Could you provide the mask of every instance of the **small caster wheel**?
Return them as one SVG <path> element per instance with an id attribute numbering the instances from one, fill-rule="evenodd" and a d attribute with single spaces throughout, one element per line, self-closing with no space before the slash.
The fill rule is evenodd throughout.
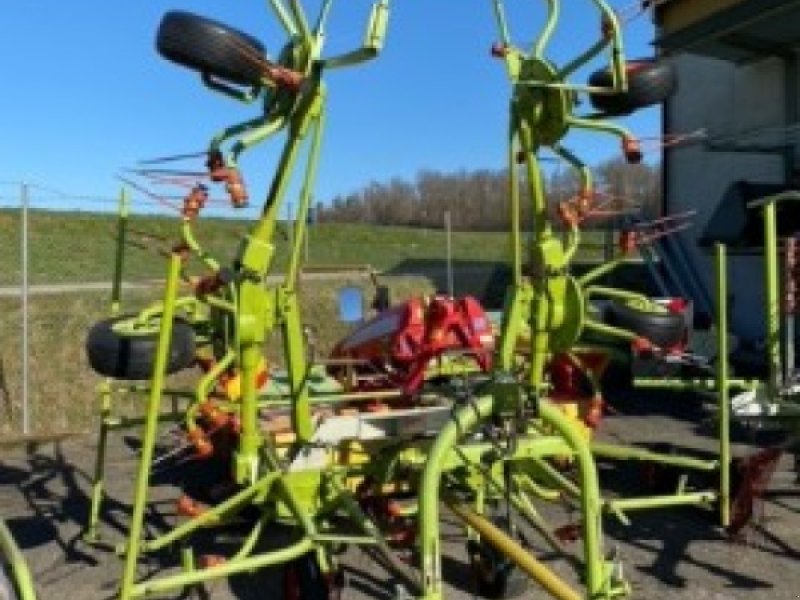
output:
<path id="1" fill-rule="evenodd" d="M 528 577 L 523 573 L 506 557 L 493 547 L 483 541 L 469 540 L 466 545 L 472 574 L 475 582 L 477 596 L 491 600 L 508 600 L 522 596 L 528 588 Z"/>
<path id="2" fill-rule="evenodd" d="M 283 600 L 342 600 L 342 589 L 346 586 L 343 574 L 339 571 L 329 574 L 322 573 L 316 554 L 311 552 L 289 563 L 284 567 L 283 588 Z"/>

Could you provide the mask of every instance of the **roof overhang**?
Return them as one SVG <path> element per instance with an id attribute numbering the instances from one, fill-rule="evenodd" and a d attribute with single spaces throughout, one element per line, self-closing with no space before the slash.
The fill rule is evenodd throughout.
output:
<path id="1" fill-rule="evenodd" d="M 656 18 L 661 34 L 654 44 L 667 53 L 688 52 L 740 63 L 771 56 L 791 56 L 800 48 L 800 0 L 664 0 L 656 7 Z"/>

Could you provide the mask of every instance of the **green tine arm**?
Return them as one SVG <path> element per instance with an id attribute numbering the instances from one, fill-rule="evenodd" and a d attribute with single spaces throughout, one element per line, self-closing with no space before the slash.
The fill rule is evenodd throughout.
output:
<path id="1" fill-rule="evenodd" d="M 493 6 L 502 44 L 507 47 L 512 45 L 512 43 L 507 21 L 505 14 L 505 9 L 502 0 L 493 0 Z"/>
<path id="2" fill-rule="evenodd" d="M 325 28 L 330 11 L 332 6 L 333 0 L 324 0 L 320 10 L 316 24 L 314 28 L 314 33 L 315 37 L 318 41 L 325 36 Z"/>
<path id="3" fill-rule="evenodd" d="M 290 37 L 296 37 L 298 34 L 298 27 L 292 16 L 290 15 L 282 1 L 283 0 L 269 0 L 274 13 Z"/>
<path id="4" fill-rule="evenodd" d="M 298 33 L 305 44 L 310 48 L 313 38 L 308 22 L 299 0 L 290 0 L 290 7 L 291 13 L 298 28 Z"/>
<path id="5" fill-rule="evenodd" d="M 624 45 L 622 37 L 621 29 L 617 15 L 605 0 L 593 0 L 602 14 L 606 26 L 610 35 L 612 52 L 611 59 L 611 66 L 614 79 L 614 91 L 623 91 L 627 90 L 627 75 L 625 67 L 624 50 Z"/>
<path id="6" fill-rule="evenodd" d="M 365 38 L 361 47 L 355 50 L 333 57 L 324 60 L 325 69 L 333 69 L 357 65 L 377 57 L 383 48 L 388 27 L 390 4 L 389 0 L 380 0 L 373 5 L 366 31 Z"/>
<path id="7" fill-rule="evenodd" d="M 544 56 L 544 52 L 551 39 L 560 16 L 560 4 L 561 0 L 547 0 L 548 6 L 548 15 L 546 23 L 533 48 L 533 56 L 540 58 Z"/>

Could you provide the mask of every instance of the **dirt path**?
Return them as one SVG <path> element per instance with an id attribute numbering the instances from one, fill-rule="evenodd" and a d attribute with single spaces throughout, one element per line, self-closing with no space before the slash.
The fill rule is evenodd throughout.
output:
<path id="1" fill-rule="evenodd" d="M 636 599 L 652 600 L 796 600 L 800 595 L 800 503 L 796 486 L 791 494 L 775 496 L 766 505 L 761 526 L 750 533 L 750 544 L 730 544 L 707 513 L 693 508 L 632 515 L 633 523 L 626 527 L 607 519 L 605 525 L 608 551 L 615 549 L 622 559 Z M 93 458 L 93 439 L 84 437 L 24 450 L 4 451 L 0 456 L 0 508 L 29 559 L 42 600 L 96 600 L 113 597 L 121 569 L 120 560 L 111 552 L 94 550 L 81 541 L 80 529 L 87 508 L 88 480 Z M 699 451 L 712 449 L 710 415 L 694 405 L 665 405 L 658 399 L 647 405 L 640 401 L 625 407 L 628 416 L 608 419 L 604 435 L 610 439 L 637 442 L 665 441 Z M 128 512 L 135 464 L 135 439 L 118 435 L 109 456 L 111 480 L 105 531 L 108 541 L 120 542 Z M 392 599 L 393 583 L 363 552 L 350 550 L 344 561 L 349 584 L 344 596 L 345 600 Z M 463 541 L 450 515 L 445 514 L 445 546 L 444 569 L 449 583 L 448 600 L 473 598 Z M 268 598 L 278 600 L 279 574 L 270 571 L 208 586 L 211 598 Z M 170 519 L 177 490 L 158 478 L 154 482 L 153 520 Z M 609 473 L 603 468 L 602 475 L 611 487 L 628 486 L 637 475 Z M 556 524 L 569 522 L 570 516 L 560 507 L 549 507 L 546 512 Z M 141 563 L 141 576 L 159 569 L 158 557 Z M 532 586 L 523 598 L 543 598 L 542 592 Z M 566 573 L 564 561 L 554 561 L 553 568 Z"/>

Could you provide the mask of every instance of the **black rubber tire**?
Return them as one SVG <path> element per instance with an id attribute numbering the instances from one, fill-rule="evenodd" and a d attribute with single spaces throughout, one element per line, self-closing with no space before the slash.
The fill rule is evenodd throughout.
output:
<path id="1" fill-rule="evenodd" d="M 684 316 L 678 313 L 668 312 L 656 312 L 639 310 L 621 302 L 609 302 L 604 317 L 605 322 L 610 325 L 633 332 L 637 335 L 646 339 L 659 348 L 667 349 L 676 346 L 684 339 L 687 325 Z"/>
<path id="2" fill-rule="evenodd" d="M 312 552 L 302 556 L 287 564 L 284 569 L 284 600 L 292 599 L 298 596 L 304 600 L 341 600 L 341 586 L 334 584 L 321 570 L 315 553 Z M 290 593 L 288 585 L 297 585 L 297 591 Z M 295 578 L 294 582 L 290 584 L 290 576 Z"/>
<path id="3" fill-rule="evenodd" d="M 158 333 L 154 332 L 133 336 L 124 336 L 114 330 L 114 324 L 125 319 L 132 319 L 132 314 L 101 321 L 92 326 L 87 337 L 86 350 L 89 363 L 93 370 L 103 376 L 126 380 L 146 380 L 151 378 L 157 351 Z M 172 338 L 167 369 L 169 375 L 193 365 L 195 358 L 195 334 L 191 326 L 184 321 L 176 319 L 173 324 Z"/>
<path id="4" fill-rule="evenodd" d="M 18 596 L 15 585 L 9 575 L 9 570 L 5 563 L 0 560 L 0 600 L 18 600 Z"/>
<path id="5" fill-rule="evenodd" d="M 677 75 L 675 67 L 670 63 L 653 59 L 639 59 L 627 62 L 628 82 L 628 90 L 622 93 L 612 94 L 600 94 L 590 93 L 590 100 L 594 108 L 605 115 L 612 116 L 624 116 L 642 108 L 662 103 L 677 90 Z M 611 69 L 606 68 L 595 72 L 589 77 L 589 86 L 609 88 L 613 85 Z"/>
<path id="6" fill-rule="evenodd" d="M 156 46 L 158 51 L 164 58 L 181 65 L 232 83 L 246 85 L 260 85 L 262 72 L 257 59 L 266 57 L 265 47 L 254 37 L 219 22 L 184 11 L 170 11 L 162 19 L 157 33 Z"/>
<path id="7" fill-rule="evenodd" d="M 508 600 L 522 596 L 531 588 L 529 577 L 491 545 L 482 540 L 468 540 L 467 545 L 467 553 L 475 585 L 475 592 L 478 597 L 490 600 Z M 497 516 L 492 519 L 494 524 L 504 530 L 508 529 L 507 525 L 508 521 L 505 517 Z"/>

